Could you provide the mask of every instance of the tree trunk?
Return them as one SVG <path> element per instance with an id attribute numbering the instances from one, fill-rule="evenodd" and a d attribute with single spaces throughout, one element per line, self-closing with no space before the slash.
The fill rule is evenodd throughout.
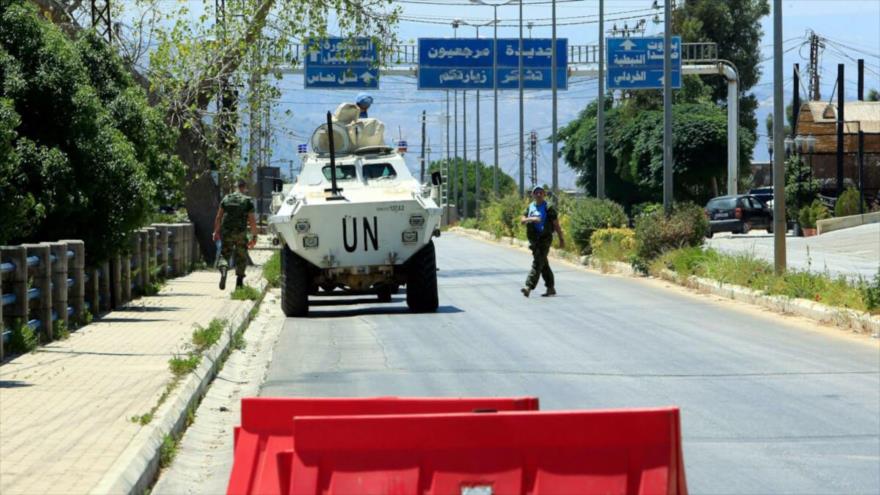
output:
<path id="1" fill-rule="evenodd" d="M 185 204 L 189 218 L 195 227 L 195 236 L 204 259 L 213 264 L 216 251 L 212 237 L 214 222 L 220 199 L 220 191 L 211 176 L 209 163 L 205 153 L 205 147 L 200 138 L 192 130 L 182 129 L 176 147 L 176 151 L 179 157 L 187 166 L 185 193 Z"/>

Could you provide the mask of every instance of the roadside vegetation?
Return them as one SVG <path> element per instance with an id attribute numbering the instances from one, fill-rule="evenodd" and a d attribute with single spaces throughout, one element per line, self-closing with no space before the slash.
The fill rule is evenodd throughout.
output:
<path id="1" fill-rule="evenodd" d="M 873 280 L 856 280 L 803 270 L 790 270 L 780 276 L 775 275 L 772 264 L 751 255 L 728 255 L 705 247 L 704 242 L 709 226 L 702 207 L 693 203 L 676 203 L 668 216 L 659 205 L 651 203 L 633 206 L 634 218 L 630 221 L 622 206 L 608 200 L 598 200 L 593 198 L 575 199 L 562 195 L 549 201 L 556 203 L 567 239 L 566 250 L 572 254 L 589 256 L 603 265 L 612 262 L 630 263 L 636 271 L 646 275 L 657 275 L 663 270 L 670 270 L 682 278 L 694 276 L 745 287 L 771 295 L 806 299 L 832 306 L 880 314 L 880 271 Z M 485 203 L 479 218 L 468 219 L 460 223 L 462 227 L 484 230 L 499 238 L 507 236 L 525 240 L 525 232 L 518 220 L 528 203 L 514 194 Z M 827 208 L 818 202 L 801 210 L 802 215 L 812 214 L 811 222 L 828 216 Z M 627 227 L 631 222 L 635 228 Z"/>
<path id="2" fill-rule="evenodd" d="M 242 287 L 237 288 L 233 291 L 231 295 L 231 299 L 236 300 L 250 300 L 255 301 L 259 299 L 262 293 L 257 289 L 251 286 L 247 285 L 243 285 Z"/>
<path id="3" fill-rule="evenodd" d="M 281 279 L 281 264 L 280 251 L 276 251 L 263 266 L 262 274 L 270 288 L 276 288 L 280 287 Z"/>
<path id="4" fill-rule="evenodd" d="M 802 270 L 790 269 L 782 275 L 776 275 L 772 264 L 749 254 L 723 254 L 713 249 L 705 249 L 698 247 L 688 247 L 665 252 L 651 263 L 649 271 L 656 276 L 660 270 L 672 270 L 679 278 L 693 276 L 715 280 L 728 284 L 742 286 L 768 294 L 810 300 L 833 306 L 880 314 L 880 271 L 873 281 L 859 280 L 853 283 L 844 277 L 835 277 L 826 272 L 818 273 Z"/>

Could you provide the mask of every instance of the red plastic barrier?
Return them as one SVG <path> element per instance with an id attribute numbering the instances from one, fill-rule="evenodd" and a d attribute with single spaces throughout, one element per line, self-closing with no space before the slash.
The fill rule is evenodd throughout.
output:
<path id="1" fill-rule="evenodd" d="M 488 414 L 413 415 L 345 417 L 297 417 L 294 421 L 295 433 L 290 495 L 442 495 L 642 494 L 687 494 L 681 447 L 678 408 L 659 409 L 576 412 L 516 412 Z"/>
<path id="2" fill-rule="evenodd" d="M 479 411 L 531 411 L 539 409 L 538 399 L 530 397 L 513 398 L 408 398 L 382 397 L 380 398 L 246 398 L 242 400 L 242 424 L 235 429 L 235 447 L 234 462 L 227 490 L 229 495 L 248 494 L 272 495 L 287 493 L 293 456 L 294 440 L 293 418 L 300 416 L 342 416 L 441 413 L 457 413 Z"/>

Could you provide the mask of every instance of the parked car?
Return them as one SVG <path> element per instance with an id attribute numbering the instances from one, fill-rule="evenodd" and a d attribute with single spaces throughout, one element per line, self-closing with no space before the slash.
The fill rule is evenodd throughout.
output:
<path id="1" fill-rule="evenodd" d="M 710 199 L 705 208 L 705 213 L 710 224 L 708 238 L 718 232 L 732 232 L 738 234 L 746 234 L 753 228 L 765 229 L 769 233 L 773 233 L 773 221 L 772 210 L 753 195 L 737 195 L 735 196 L 723 196 Z"/>
<path id="2" fill-rule="evenodd" d="M 772 201 L 774 196 L 772 187 L 761 187 L 759 188 L 754 188 L 749 190 L 748 194 L 756 198 L 764 204 L 767 205 L 768 201 Z"/>

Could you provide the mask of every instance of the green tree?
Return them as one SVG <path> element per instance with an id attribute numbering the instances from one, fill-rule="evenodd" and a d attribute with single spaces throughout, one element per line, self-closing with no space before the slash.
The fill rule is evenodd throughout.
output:
<path id="1" fill-rule="evenodd" d="M 875 102 L 880 101 L 880 92 L 876 89 L 870 89 L 867 95 L 867 101 L 871 101 Z"/>
<path id="2" fill-rule="evenodd" d="M 755 113 L 757 106 L 757 99 L 748 91 L 760 80 L 762 55 L 760 49 L 760 45 L 763 34 L 760 20 L 771 12 L 768 0 L 690 0 L 680 3 L 674 14 L 675 31 L 680 33 L 684 42 L 710 41 L 717 43 L 719 58 L 732 62 L 736 67 L 739 81 L 740 101 L 740 125 L 750 130 L 754 134 L 757 128 Z M 727 101 L 727 85 L 723 77 L 703 78 L 712 88 L 712 100 L 718 102 Z"/>
<path id="3" fill-rule="evenodd" d="M 134 85 L 114 52 L 106 49 L 90 32 L 81 32 L 72 40 L 38 14 L 31 4 L 22 0 L 0 0 L 0 202 L 4 207 L 0 229 L 0 244 L 30 240 L 53 240 L 61 238 L 80 238 L 86 241 L 89 259 L 97 261 L 126 248 L 129 233 L 142 225 L 165 192 L 158 194 L 159 186 L 175 192 L 182 170 L 180 163 L 172 155 L 173 132 L 162 124 L 162 112 L 149 106 L 145 93 Z"/>
<path id="4" fill-rule="evenodd" d="M 786 160 L 785 168 L 786 182 L 785 189 L 786 213 L 789 220 L 793 220 L 797 219 L 801 208 L 809 207 L 818 196 L 820 188 L 819 182 L 813 175 L 808 164 L 807 165 L 799 155 L 793 155 Z"/>
<path id="5" fill-rule="evenodd" d="M 459 201 L 450 198 L 451 203 L 460 204 L 459 209 L 463 212 L 463 203 L 461 199 L 466 181 L 468 194 L 468 211 L 472 213 L 475 211 L 476 199 L 473 194 L 476 188 L 476 168 L 479 164 L 481 172 L 480 195 L 481 204 L 484 205 L 494 197 L 493 190 L 493 180 L 494 166 L 469 160 L 466 162 L 461 158 L 450 159 L 450 175 L 447 179 L 450 193 L 450 197 L 455 186 L 452 180 L 457 180 L 459 196 Z M 517 191 L 517 185 L 513 178 L 499 169 L 498 175 L 499 191 L 499 198 Z M 440 170 L 446 167 L 446 159 L 430 162 L 429 173 Z M 458 170 L 458 173 L 453 173 L 452 170 Z M 466 173 L 461 172 L 466 169 Z"/>
<path id="6" fill-rule="evenodd" d="M 606 116 L 606 191 L 607 197 L 627 207 L 639 203 L 659 200 L 662 196 L 662 143 L 663 139 L 662 110 L 652 109 L 635 112 L 636 103 L 628 100 L 613 108 L 608 99 Z M 711 102 L 677 104 L 673 110 L 673 130 L 675 194 L 677 200 L 695 201 L 702 204 L 718 192 L 719 185 L 725 182 L 726 164 L 727 128 L 725 111 Z M 596 149 L 596 102 L 586 108 L 578 118 L 560 130 L 560 139 L 564 141 L 562 152 L 567 162 L 578 174 L 578 183 L 588 191 L 595 191 Z M 749 151 L 754 145 L 754 136 L 745 129 L 740 134 L 740 172 L 747 173 L 749 164 Z"/>

